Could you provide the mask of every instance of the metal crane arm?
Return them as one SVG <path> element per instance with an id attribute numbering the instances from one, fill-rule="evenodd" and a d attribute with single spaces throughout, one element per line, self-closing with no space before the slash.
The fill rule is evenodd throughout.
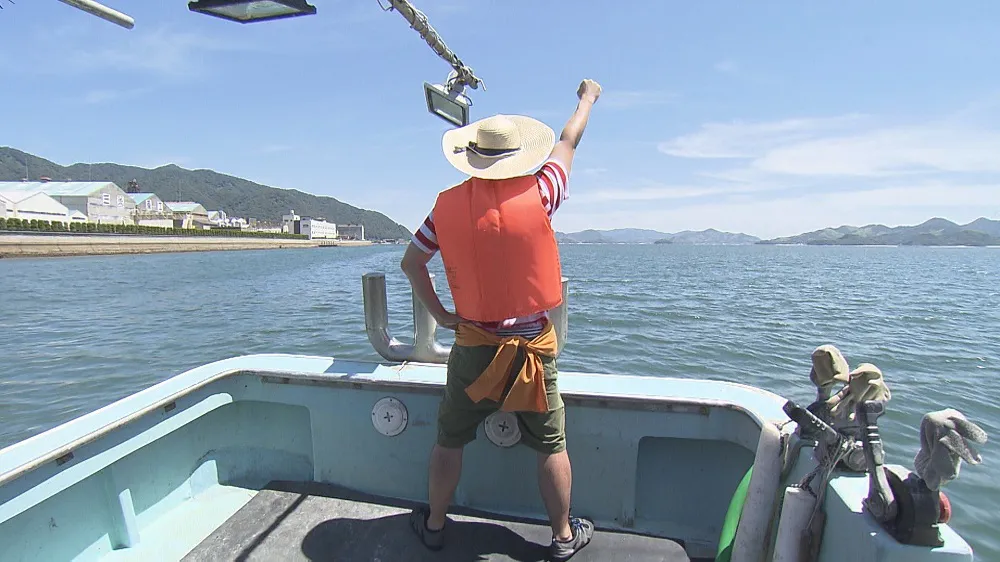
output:
<path id="1" fill-rule="evenodd" d="M 402 15 L 410 25 L 438 55 L 452 66 L 457 74 L 454 80 L 458 84 L 477 89 L 481 81 L 474 73 L 472 69 L 463 63 L 455 53 L 449 49 L 440 36 L 429 23 L 427 17 L 413 6 L 408 0 L 388 0 L 390 6 L 386 11 L 394 9 Z"/>

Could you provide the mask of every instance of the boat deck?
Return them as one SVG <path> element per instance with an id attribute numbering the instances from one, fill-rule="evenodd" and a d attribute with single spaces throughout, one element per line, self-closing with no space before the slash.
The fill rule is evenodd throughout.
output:
<path id="1" fill-rule="evenodd" d="M 496 560 L 501 561 L 546 561 L 551 533 L 546 523 L 508 518 L 463 509 L 450 516 L 445 548 L 437 553 L 424 548 L 409 528 L 408 516 L 415 503 L 373 496 L 326 484 L 294 482 L 272 482 L 185 557 L 187 562 L 275 560 L 391 561 L 395 562 Z M 589 545 L 572 558 L 573 562 L 688 562 L 689 558 L 680 544 L 667 539 L 617 532 L 598 531 Z"/>

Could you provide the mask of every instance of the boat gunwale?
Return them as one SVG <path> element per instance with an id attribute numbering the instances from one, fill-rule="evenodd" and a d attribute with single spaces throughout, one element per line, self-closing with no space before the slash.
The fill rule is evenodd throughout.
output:
<path id="1" fill-rule="evenodd" d="M 233 366 L 205 376 L 176 391 L 135 409 L 99 427 L 56 446 L 37 456 L 0 474 L 1 487 L 104 437 L 114 431 L 129 425 L 160 409 L 208 386 L 227 379 L 247 375 L 256 377 L 265 383 L 276 384 L 289 383 L 294 379 L 296 384 L 314 384 L 324 386 L 359 388 L 370 387 L 391 389 L 395 388 L 422 393 L 439 394 L 444 385 L 444 381 L 418 380 L 406 380 L 360 376 L 355 374 L 237 367 Z M 708 415 L 708 408 L 732 410 L 746 415 L 761 427 L 768 423 L 759 413 L 733 400 L 686 398 L 650 395 L 600 393 L 574 390 L 561 390 L 562 397 L 571 404 L 644 411 L 683 412 L 685 408 L 698 408 L 698 415 Z M 101 410 L 118 406 L 142 393 L 155 391 L 158 387 L 199 370 L 212 367 L 212 362 L 174 376 L 98 409 L 68 421 L 21 442 L 40 440 L 61 427 L 96 414 Z M 329 357 L 271 354 L 241 356 L 222 360 L 213 364 L 222 367 L 229 363 L 265 357 L 324 359 L 334 365 L 336 360 Z M 383 362 L 342 359 L 346 363 L 362 363 L 390 369 L 398 373 L 408 366 L 422 366 L 443 369 L 442 365 L 405 362 L 387 364 Z M 708 381 L 704 379 L 696 379 L 727 386 L 738 387 L 781 398 L 777 395 L 756 387 L 725 381 Z M 0 450 L 0 458 L 18 443 Z M 668 377 L 643 377 L 636 375 L 625 376 L 663 380 Z M 577 373 L 589 376 L 600 373 Z"/>
<path id="2" fill-rule="evenodd" d="M 765 423 L 756 412 L 736 402 L 716 399 L 696 399 L 628 394 L 612 394 L 560 389 L 560 394 L 566 403 L 583 406 L 596 406 L 602 408 L 615 408 L 640 411 L 709 414 L 710 408 L 735 410 L 748 416 L 761 427 Z M 422 394 L 443 394 L 444 383 L 425 381 L 416 381 L 336 377 L 331 378 L 328 374 L 289 371 L 278 374 L 251 369 L 242 371 L 240 374 L 259 377 L 265 384 L 290 384 L 294 378 L 296 384 L 307 385 L 339 387 L 349 386 L 356 389 L 364 390 L 366 386 L 376 386 L 402 389 Z"/>
<path id="3" fill-rule="evenodd" d="M 50 462 L 57 460 L 75 450 L 90 444 L 112 432 L 139 420 L 155 411 L 189 395 L 203 388 L 240 372 L 240 369 L 229 369 L 202 380 L 141 408 L 136 409 L 112 422 L 107 424 L 69 442 L 59 446 L 40 456 L 7 472 L 0 475 L 0 486 L 3 486 L 33 471 Z M 43 436 L 47 431 L 38 435 Z M 108 406 L 114 406 L 115 402 Z"/>

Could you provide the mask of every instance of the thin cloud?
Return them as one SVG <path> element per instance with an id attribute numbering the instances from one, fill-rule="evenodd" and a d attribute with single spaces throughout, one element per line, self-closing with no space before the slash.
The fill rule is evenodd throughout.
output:
<path id="1" fill-rule="evenodd" d="M 745 200 L 701 201 L 690 204 L 675 202 L 662 206 L 646 206 L 640 209 L 618 209 L 605 207 L 598 210 L 584 210 L 568 206 L 556 220 L 558 230 L 569 231 L 591 228 L 604 229 L 626 226 L 666 231 L 715 229 L 745 233 L 765 238 L 793 235 L 826 227 L 844 224 L 862 225 L 876 223 L 892 226 L 917 224 L 935 216 L 940 216 L 963 224 L 990 213 L 984 209 L 1000 209 L 1000 182 L 964 185 L 937 183 L 895 186 L 850 192 L 804 193 L 761 200 Z"/>
<path id="2" fill-rule="evenodd" d="M 856 127 L 864 116 L 852 114 L 837 117 L 803 118 L 753 122 L 741 121 L 705 123 L 696 133 L 684 135 L 658 145 L 659 151 L 672 156 L 686 158 L 749 158 L 763 155 L 769 150 L 796 142 L 813 139 L 831 131 L 844 130 Z"/>
<path id="3" fill-rule="evenodd" d="M 152 90 L 149 88 L 136 88 L 124 90 L 100 89 L 87 91 L 80 100 L 83 104 L 93 105 L 107 103 L 144 94 Z"/>
<path id="4" fill-rule="evenodd" d="M 811 176 L 842 176 L 881 177 L 904 174 L 908 175 L 943 172 L 1000 172 L 1000 131 L 981 130 L 947 125 L 948 124 L 872 130 L 854 135 L 817 139 L 775 148 L 753 162 L 753 168 L 770 173 Z"/>
<path id="5" fill-rule="evenodd" d="M 662 201 L 669 201 L 673 202 L 710 197 L 755 193 L 779 189 L 779 186 L 734 184 L 709 186 L 687 185 L 659 185 L 623 188 L 609 188 L 573 193 L 572 200 L 575 205 L 598 203 L 604 205 L 610 203 L 619 203 L 639 201 L 649 202 Z"/>
<path id="6" fill-rule="evenodd" d="M 76 51 L 69 59 L 69 64 L 75 69 L 82 72 L 106 70 L 125 71 L 133 71 L 175 78 L 189 76 L 202 70 L 206 53 L 211 52 L 245 50 L 246 46 L 229 41 L 224 41 L 190 32 L 178 32 L 162 27 L 146 34 L 137 36 L 133 41 L 122 41 L 110 46 Z"/>
<path id="7" fill-rule="evenodd" d="M 631 91 L 619 90 L 613 90 L 602 93 L 600 101 L 601 105 L 606 108 L 623 110 L 646 106 L 667 104 L 673 102 L 678 98 L 677 94 L 665 91 L 645 90 L 635 90 Z"/>
<path id="8" fill-rule="evenodd" d="M 985 120 L 938 120 L 906 125 L 889 126 L 876 124 L 872 119 L 852 114 L 836 117 L 790 119 L 766 122 L 707 123 L 699 131 L 659 144 L 659 151 L 670 156 L 693 159 L 748 159 L 746 167 L 727 171 L 707 170 L 702 174 L 734 181 L 781 181 L 781 176 L 805 178 L 843 177 L 886 178 L 896 176 L 927 176 L 945 173 L 1000 173 L 1000 130 L 984 126 Z"/>
<path id="9" fill-rule="evenodd" d="M 558 225 L 560 229 L 638 227 L 669 231 L 710 227 L 768 237 L 783 236 L 840 224 L 917 224 L 937 215 L 964 223 L 982 216 L 995 217 L 1000 201 L 1000 127 L 993 127 L 1000 109 L 978 106 L 973 119 L 966 112 L 945 118 L 906 124 L 885 124 L 885 120 L 857 114 L 750 122 L 707 123 L 694 132 L 659 144 L 659 152 L 690 160 L 690 170 L 677 178 L 677 182 L 617 188 L 613 186 L 574 192 L 575 205 L 566 209 Z M 740 163 L 739 168 L 719 169 L 719 163 Z"/>
<path id="10" fill-rule="evenodd" d="M 270 144 L 261 147 L 257 152 L 268 154 L 273 153 L 277 153 L 290 151 L 294 149 L 292 146 L 283 144 Z"/>
<path id="11" fill-rule="evenodd" d="M 732 75 L 737 73 L 739 68 L 737 63 L 731 60 L 724 60 L 718 62 L 713 65 L 713 69 L 718 72 Z"/>
<path id="12" fill-rule="evenodd" d="M 240 42 L 220 39 L 189 31 L 178 31 L 167 26 L 133 31 L 123 35 L 99 33 L 90 25 L 64 26 L 53 29 L 40 29 L 36 34 L 36 45 L 18 57 L 10 58 L 7 63 L 9 71 L 33 75 L 41 74 L 76 75 L 104 73 L 132 73 L 173 80 L 197 77 L 206 71 L 212 53 L 253 50 L 260 48 Z"/>

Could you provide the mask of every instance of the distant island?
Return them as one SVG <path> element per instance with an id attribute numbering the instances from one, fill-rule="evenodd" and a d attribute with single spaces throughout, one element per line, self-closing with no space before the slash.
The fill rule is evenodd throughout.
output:
<path id="1" fill-rule="evenodd" d="M 662 244 L 689 245 L 745 245 L 757 243 L 761 240 L 757 237 L 739 233 L 731 233 L 710 229 L 699 231 L 683 231 L 675 233 L 668 233 L 646 229 L 625 228 L 608 230 L 587 230 L 570 233 L 556 232 L 558 242 L 569 244 Z"/>
<path id="2" fill-rule="evenodd" d="M 197 201 L 208 209 L 220 209 L 232 216 L 245 217 L 267 223 L 280 224 L 281 217 L 294 209 L 300 216 L 321 217 L 335 224 L 363 224 L 366 238 L 376 240 L 410 239 L 410 230 L 381 213 L 352 206 L 331 197 L 314 195 L 291 189 L 279 189 L 210 170 L 188 170 L 172 164 L 152 169 L 109 163 L 79 163 L 68 166 L 62 166 L 40 157 L 9 147 L 0 147 L 0 181 L 20 181 L 25 177 L 26 167 L 32 179 L 47 177 L 54 181 L 110 181 L 123 188 L 135 179 L 143 191 L 163 194 L 179 201 Z"/>
<path id="3" fill-rule="evenodd" d="M 714 229 L 669 233 L 647 229 L 630 228 L 606 230 L 587 230 L 569 233 L 556 232 L 557 241 L 564 244 L 616 244 L 701 245 L 888 245 L 915 246 L 1000 246 L 1000 220 L 980 218 L 963 226 L 942 218 L 934 218 L 918 225 L 893 227 L 877 224 L 858 227 L 845 225 L 835 228 L 827 228 L 792 236 L 763 240 L 747 234 L 723 232 Z"/>
<path id="4" fill-rule="evenodd" d="M 980 218 L 963 226 L 942 218 L 934 218 L 915 226 L 889 227 L 878 223 L 859 227 L 845 225 L 835 228 L 827 228 L 792 236 L 759 241 L 758 244 L 831 245 L 890 245 L 913 246 L 1000 246 L 1000 220 Z"/>

